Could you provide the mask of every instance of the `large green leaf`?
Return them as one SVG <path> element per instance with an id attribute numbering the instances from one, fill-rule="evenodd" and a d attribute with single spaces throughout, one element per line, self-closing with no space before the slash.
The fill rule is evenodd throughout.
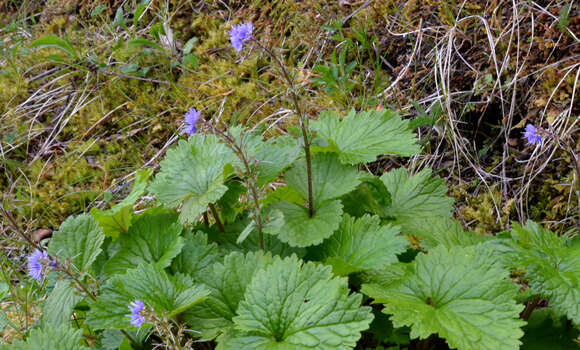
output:
<path id="1" fill-rule="evenodd" d="M 265 228 L 264 232 L 276 235 L 277 238 L 293 247 L 305 247 L 321 243 L 326 238 L 330 237 L 337 228 L 341 220 L 342 210 L 342 204 L 337 200 L 324 202 L 316 211 L 312 217 L 309 216 L 308 209 L 301 205 L 283 201 L 272 204 L 271 209 L 280 211 L 283 216 L 283 220 L 282 225 L 278 225 L 271 228 Z"/>
<path id="2" fill-rule="evenodd" d="M 447 341 L 450 347 L 462 350 L 518 350 L 523 333 L 520 328 L 526 323 L 518 318 L 524 306 L 516 304 L 515 297 L 518 291 L 517 286 L 507 279 L 509 272 L 497 261 L 491 248 L 481 244 L 476 246 L 447 248 L 441 245 L 433 249 L 427 254 L 420 253 L 410 267 L 405 276 L 399 276 L 390 283 L 373 283 L 363 285 L 362 291 L 384 305 L 384 313 L 389 314 L 395 327 L 411 326 L 411 337 L 424 339 L 432 334 L 436 334 Z"/>
<path id="3" fill-rule="evenodd" d="M 257 271 L 271 264 L 273 260 L 270 254 L 265 254 L 260 251 L 247 253 L 246 255 L 236 252 L 232 253 L 225 257 L 223 263 L 217 263 L 206 273 L 199 276 L 201 283 L 212 292 L 206 299 L 186 312 L 182 315 L 189 325 L 200 332 L 203 339 L 213 339 L 233 326 L 232 319 L 236 314 L 239 302 L 243 299 L 246 288 Z"/>
<path id="4" fill-rule="evenodd" d="M 189 275 L 196 281 L 210 271 L 214 263 L 218 261 L 219 256 L 218 247 L 215 243 L 208 244 L 207 235 L 201 232 L 194 233 L 190 233 L 185 236 L 185 242 L 181 252 L 173 261 L 171 265 L 171 270 L 175 273 L 183 273 Z"/>
<path id="5" fill-rule="evenodd" d="M 360 336 L 360 332 L 367 329 L 373 318 L 370 307 L 361 307 L 362 295 L 354 293 L 350 295 L 346 278 L 333 277 L 330 267 L 305 263 L 294 256 L 283 260 L 278 258 L 269 266 L 257 272 L 246 290 L 244 300 L 240 302 L 234 321 L 236 330 L 225 336 L 218 338 L 221 348 L 226 349 L 353 349 Z"/>
<path id="6" fill-rule="evenodd" d="M 168 267 L 171 263 L 172 259 L 179 254 L 184 244 L 183 239 L 180 235 L 183 228 L 177 221 L 177 215 L 173 213 L 160 208 L 155 208 L 147 211 L 135 219 L 128 232 L 120 237 L 117 242 L 118 242 L 119 249 L 105 265 L 105 273 L 109 275 L 115 273 L 119 273 L 143 264 L 153 263 L 158 265 L 163 268 Z"/>
<path id="7" fill-rule="evenodd" d="M 149 308 L 159 315 L 165 312 L 167 316 L 172 317 L 184 311 L 203 300 L 210 293 L 207 289 L 199 285 L 194 285 L 190 277 L 182 274 L 174 276 L 168 275 L 161 267 L 153 265 L 140 265 L 140 266 L 121 275 L 116 275 L 107 281 L 88 314 L 86 322 L 96 330 L 110 328 L 121 329 L 132 328 L 129 322 L 129 304 L 136 300 L 141 300 Z"/>
<path id="8" fill-rule="evenodd" d="M 31 330 L 28 337 L 25 341 L 21 340 L 15 340 L 12 345 L 0 347 L 0 349 L 23 350 L 38 350 L 43 349 L 66 350 L 85 350 L 90 348 L 80 345 L 82 337 L 82 329 L 73 329 L 69 324 L 63 324 L 55 328 L 54 326 L 47 325 L 41 329 L 37 328 Z"/>
<path id="9" fill-rule="evenodd" d="M 548 230 L 544 229 L 532 221 L 528 221 L 524 227 L 514 223 L 512 230 L 513 243 L 504 242 L 510 245 L 510 249 L 506 255 L 507 260 L 512 263 L 513 267 L 524 268 L 533 294 L 537 294 L 549 299 L 549 305 L 554 308 L 558 315 L 566 316 L 576 324 L 580 326 L 580 247 L 569 244 L 570 237 L 566 236 L 559 237 Z"/>
<path id="10" fill-rule="evenodd" d="M 265 228 L 264 232 L 275 235 L 283 242 L 295 247 L 305 247 L 320 243 L 337 229 L 342 211 L 342 204 L 337 200 L 332 200 L 352 191 L 359 183 L 359 175 L 356 169 L 341 164 L 334 154 L 320 154 L 312 158 L 312 177 L 314 204 L 314 214 L 311 218 L 308 210 L 304 205 L 284 200 L 270 204 L 270 215 L 278 219 L 275 224 Z M 287 173 L 285 177 L 291 193 L 295 193 L 292 197 L 300 196 L 302 203 L 306 203 L 308 198 L 307 171 L 305 159 L 298 159 Z M 276 211 L 280 213 L 272 213 Z"/>
<path id="11" fill-rule="evenodd" d="M 69 259 L 73 266 L 80 271 L 87 271 L 100 253 L 102 244 L 105 237 L 102 230 L 91 216 L 87 214 L 83 214 L 75 217 L 70 217 L 61 224 L 58 231 L 53 234 L 48 247 L 48 252 L 52 255 L 57 256 L 60 260 Z"/>
<path id="12" fill-rule="evenodd" d="M 398 168 L 382 175 L 381 179 L 390 193 L 391 197 L 391 206 L 385 209 L 386 215 L 395 219 L 394 222 L 402 227 L 403 233 L 421 236 L 430 232 L 431 228 L 431 221 L 443 218 L 451 218 L 453 207 L 453 199 L 446 196 L 447 188 L 443 179 L 436 177 L 431 177 L 431 169 L 425 169 L 410 177 L 406 169 L 402 168 Z"/>
<path id="13" fill-rule="evenodd" d="M 330 199 L 337 198 L 354 190 L 360 182 L 358 172 L 354 167 L 346 166 L 340 163 L 336 155 L 331 153 L 314 155 L 311 160 L 312 170 L 312 179 L 313 193 L 315 208 L 320 207 L 322 203 Z M 293 165 L 291 169 L 286 172 L 285 178 L 288 185 L 299 193 L 305 201 L 308 199 L 308 192 L 307 169 L 305 158 L 299 158 Z"/>
<path id="14" fill-rule="evenodd" d="M 172 208 L 182 207 L 179 218 L 180 222 L 185 223 L 194 222 L 198 216 L 206 210 L 208 205 L 217 201 L 228 189 L 224 183 L 233 173 L 232 165 L 237 164 L 238 160 L 232 151 L 218 140 L 215 135 L 206 135 L 194 134 L 188 141 L 180 140 L 178 145 L 168 150 L 166 157 L 160 164 L 161 168 L 154 181 L 150 186 L 150 192 L 162 203 Z"/>
<path id="15" fill-rule="evenodd" d="M 391 225 L 381 226 L 379 217 L 367 215 L 357 219 L 348 215 L 344 215 L 338 230 L 319 247 L 315 248 L 319 259 L 332 266 L 335 274 L 345 275 L 362 270 L 375 269 L 381 269 L 397 261 L 397 254 L 404 252 L 409 244 L 406 238 L 399 235 L 399 228 Z"/>
<path id="16" fill-rule="evenodd" d="M 339 115 L 332 111 L 322 112 L 318 120 L 311 123 L 313 129 L 317 131 L 317 135 L 330 144 L 322 150 L 338 153 L 340 160 L 344 163 L 354 164 L 371 162 L 375 161 L 377 156 L 384 154 L 395 154 L 401 156 L 407 156 L 419 153 L 420 149 L 417 143 L 417 138 L 408 127 L 408 121 L 402 120 L 396 112 L 385 109 L 381 111 L 371 111 L 356 113 L 353 109 L 341 121 Z"/>
<path id="17" fill-rule="evenodd" d="M 45 326 L 49 325 L 54 327 L 59 326 L 63 323 L 68 324 L 74 308 L 76 304 L 82 300 L 83 298 L 71 284 L 71 280 L 57 280 L 56 285 L 48 297 L 43 308 L 42 323 Z"/>

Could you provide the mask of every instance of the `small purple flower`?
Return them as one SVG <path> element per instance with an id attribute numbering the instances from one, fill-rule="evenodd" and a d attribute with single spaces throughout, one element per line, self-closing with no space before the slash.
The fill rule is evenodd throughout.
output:
<path id="1" fill-rule="evenodd" d="M 248 23 L 237 25 L 232 26 L 230 33 L 230 40 L 233 47 L 238 54 L 243 48 L 243 43 L 251 39 L 252 37 L 252 33 L 254 28 L 252 23 L 248 21 Z"/>
<path id="2" fill-rule="evenodd" d="M 36 250 L 28 257 L 28 275 L 40 282 L 42 280 L 44 268 L 48 265 L 55 267 L 55 262 L 50 261 L 47 253 L 38 249 L 34 249 Z"/>
<path id="3" fill-rule="evenodd" d="M 539 135 L 538 135 L 536 127 L 530 124 L 527 124 L 525 129 L 524 136 L 527 140 L 527 145 L 536 145 L 541 144 L 542 140 L 541 136 Z"/>
<path id="4" fill-rule="evenodd" d="M 139 300 L 135 300 L 135 301 L 129 304 L 129 309 L 131 313 L 126 316 L 131 318 L 130 322 L 133 326 L 138 327 L 139 327 L 143 324 L 144 320 L 142 314 L 141 316 L 141 312 L 145 307 L 145 306 L 143 302 Z"/>
<path id="5" fill-rule="evenodd" d="M 195 108 L 190 108 L 188 112 L 185 115 L 185 133 L 186 133 L 190 136 L 192 136 L 196 131 L 197 130 L 195 124 L 199 119 L 202 112 L 198 112 Z"/>

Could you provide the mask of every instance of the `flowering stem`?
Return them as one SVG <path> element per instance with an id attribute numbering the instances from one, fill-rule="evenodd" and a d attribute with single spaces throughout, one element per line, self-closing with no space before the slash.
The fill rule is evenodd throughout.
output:
<path id="1" fill-rule="evenodd" d="M 9 212 L 5 210 L 4 206 L 0 206 L 0 208 L 3 214 L 8 220 L 14 231 L 16 232 L 26 241 L 32 246 L 39 250 L 43 251 L 44 249 L 39 243 L 34 242 L 31 238 L 18 228 L 18 225 L 13 217 Z M 75 287 L 86 294 L 91 300 L 95 301 L 96 299 L 95 295 L 89 291 L 85 284 L 79 280 L 77 276 L 68 268 L 62 265 L 63 264 L 58 264 L 56 268 L 65 273 L 65 275 L 74 281 Z M 142 349 L 141 344 L 136 341 L 132 336 L 122 329 L 121 331 L 127 338 L 136 349 Z M 57 261 L 49 255 L 48 255 L 50 261 Z"/>
<path id="2" fill-rule="evenodd" d="M 219 217 L 219 214 L 214 204 L 210 202 L 209 207 L 215 220 L 217 225 L 220 232 L 224 233 L 225 231 L 224 227 Z"/>
<path id="3" fill-rule="evenodd" d="M 68 277 L 75 282 L 75 286 L 81 291 L 85 293 L 92 301 L 96 301 L 96 296 L 88 290 L 87 286 L 81 281 L 78 278 L 70 269 L 66 267 L 61 264 L 57 264 L 57 268 L 64 273 Z M 143 349 L 140 343 L 136 341 L 133 337 L 124 330 L 121 330 L 121 332 L 130 342 L 134 348 L 139 349 Z"/>
<path id="4" fill-rule="evenodd" d="M 249 156 L 244 152 L 243 145 L 243 138 L 240 142 L 239 146 L 235 139 L 229 132 L 224 132 L 218 129 L 211 124 L 204 121 L 205 124 L 229 144 L 238 158 L 242 161 L 247 175 L 246 180 L 247 187 L 250 191 L 250 195 L 256 210 L 256 214 L 253 218 L 258 233 L 259 239 L 260 249 L 264 251 L 263 228 L 263 224 L 259 200 L 258 182 L 257 178 L 253 173 L 250 164 Z"/>
<path id="5" fill-rule="evenodd" d="M 313 192 L 311 159 L 310 142 L 308 135 L 308 118 L 301 110 L 298 96 L 293 79 L 291 79 L 284 65 L 273 52 L 258 41 L 252 38 L 251 40 L 272 57 L 281 69 L 284 78 L 290 86 L 291 90 L 291 95 L 296 112 L 299 116 L 300 120 L 300 126 L 304 144 L 304 149 L 306 161 L 307 171 L 308 199 L 308 203 L 309 217 L 314 216 L 315 212 L 314 207 Z"/>

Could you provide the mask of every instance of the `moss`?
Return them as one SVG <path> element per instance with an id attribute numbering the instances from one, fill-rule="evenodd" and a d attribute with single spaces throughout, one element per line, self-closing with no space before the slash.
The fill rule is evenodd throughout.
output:
<path id="1" fill-rule="evenodd" d="M 502 204 L 502 196 L 500 192 L 492 188 L 491 192 L 485 191 L 476 196 L 470 196 L 464 191 L 459 191 L 461 199 L 465 201 L 463 205 L 459 208 L 459 213 L 471 230 L 479 234 L 493 234 L 501 231 L 505 229 L 515 204 L 514 200 L 510 200 L 498 208 L 496 207 Z M 499 217 L 498 215 L 499 208 Z"/>
<path id="2" fill-rule="evenodd" d="M 278 50 L 298 83 L 306 86 L 303 96 L 304 110 L 314 118 L 323 109 L 369 108 L 379 102 L 373 96 L 390 84 L 388 76 L 396 76 L 407 62 L 414 37 L 393 37 L 385 28 L 395 32 L 415 30 L 420 18 L 433 27 L 452 24 L 457 5 L 447 0 L 373 2 L 369 7 L 357 13 L 341 32 L 343 36 L 319 46 L 315 39 L 329 37 L 321 27 L 351 14 L 356 7 L 322 0 L 297 2 L 277 0 L 247 2 L 230 0 L 227 7 L 216 1 L 202 1 L 195 14 L 179 0 L 170 0 L 171 24 L 177 44 L 177 52 L 163 52 L 120 44 L 108 30 L 118 5 L 111 3 L 101 16 L 91 17 L 89 12 L 101 2 L 95 0 L 83 1 L 77 9 L 65 0 L 48 0 L 40 23 L 18 22 L 32 34 L 31 38 L 20 38 L 16 30 L 5 42 L 5 49 L 10 50 L 18 44 L 17 56 L 9 57 L 6 70 L 0 76 L 0 97 L 3 126 L 1 138 L 3 144 L 19 142 L 24 144 L 1 161 L 6 174 L 0 175 L 0 190 L 32 195 L 38 225 L 60 222 L 67 215 L 83 209 L 89 199 L 106 189 L 114 180 L 151 159 L 177 131 L 188 108 L 193 107 L 203 111 L 204 118 L 219 117 L 222 123 L 240 122 L 249 126 L 259 123 L 291 105 L 287 95 L 287 86 L 277 66 L 253 44 L 239 56 L 231 49 L 227 34 L 232 24 L 252 20 L 261 41 Z M 346 39 L 355 41 L 355 30 L 363 30 L 376 37 L 375 48 L 396 70 L 387 69 L 386 65 L 376 71 L 369 53 L 354 51 L 348 53 L 348 60 L 361 60 L 352 76 L 358 86 L 342 105 L 310 84 L 311 66 L 330 60 L 330 53 Z M 30 164 L 64 107 L 65 100 L 38 113 L 33 124 L 26 122 L 30 116 L 9 111 L 34 93 L 64 86 L 86 94 L 87 99 L 73 106 L 82 106 L 70 119 L 53 143 L 54 148 Z M 558 33 L 545 32 L 539 24 L 531 50 L 529 68 L 540 72 L 541 78 L 531 91 L 530 100 L 543 108 L 565 72 L 558 67 L 538 70 L 544 62 L 553 62 L 551 43 Z M 83 56 L 104 65 L 107 73 L 65 68 L 44 78 L 29 80 L 51 69 L 63 67 L 48 60 L 49 55 L 60 53 L 57 49 L 29 50 L 25 47 L 34 39 L 53 32 L 67 38 Z M 570 182 L 570 169 L 558 168 L 551 179 L 533 187 L 530 194 L 538 197 L 529 209 L 533 218 L 558 220 L 569 215 L 567 188 L 559 187 L 562 182 Z M 494 217 L 491 196 L 483 194 L 467 199 L 461 213 L 481 232 L 495 232 L 504 228 L 508 215 L 504 213 L 498 224 Z M 380 102 L 397 106 L 406 104 L 409 97 L 418 101 L 433 92 L 413 84 L 433 84 L 431 77 L 410 71 L 399 83 L 393 98 Z M 547 113 L 557 114 L 569 105 L 575 74 L 571 74 L 560 84 Z M 182 70 L 179 65 L 181 47 L 192 37 L 199 38 L 193 50 L 200 60 L 197 70 Z M 459 27 L 473 43 L 486 43 L 485 34 L 475 22 L 463 21 Z M 473 58 L 461 51 L 474 66 L 481 66 L 479 77 L 496 74 L 486 54 Z M 159 21 L 151 8 L 139 24 L 139 36 L 152 40 L 150 24 Z M 488 13 L 490 8 L 482 8 L 475 2 L 467 2 L 462 10 L 464 15 Z M 174 82 L 191 90 L 165 84 L 118 77 L 111 73 L 120 73 L 146 79 Z M 498 91 L 490 86 L 482 86 L 481 100 L 491 100 Z M 518 69 L 513 53 L 503 81 Z M 420 52 L 414 68 L 429 73 L 428 61 L 420 61 Z M 128 1 L 123 7 L 129 23 L 134 3 Z M 499 43 L 497 50 L 498 60 L 502 61 L 508 47 Z M 490 22 L 492 32 L 498 30 L 499 20 L 493 18 Z M 293 117 L 283 121 L 283 127 L 290 127 L 297 121 Z M 24 21 L 26 13 L 38 13 L 34 5 L 19 17 Z M 41 132 L 37 138 L 27 139 L 31 130 Z M 64 75 L 51 86 L 43 87 L 48 81 Z M 425 37 L 424 47 L 430 47 L 432 38 Z M 373 90 L 374 76 L 379 76 L 379 85 Z M 129 65 L 135 65 L 135 71 L 124 72 Z M 401 21 L 391 22 L 394 16 L 401 16 Z M 118 34 L 125 29 L 116 28 Z"/>

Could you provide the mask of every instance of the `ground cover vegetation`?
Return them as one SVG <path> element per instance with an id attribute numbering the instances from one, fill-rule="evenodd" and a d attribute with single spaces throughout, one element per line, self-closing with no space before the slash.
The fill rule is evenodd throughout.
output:
<path id="1" fill-rule="evenodd" d="M 6 1 L 0 1 L 2 28 L 0 84 L 1 241 L 0 246 L 0 348 L 29 349 L 570 349 L 580 348 L 580 150 L 578 81 L 580 76 L 580 6 L 573 1 L 286 1 L 88 0 Z"/>

